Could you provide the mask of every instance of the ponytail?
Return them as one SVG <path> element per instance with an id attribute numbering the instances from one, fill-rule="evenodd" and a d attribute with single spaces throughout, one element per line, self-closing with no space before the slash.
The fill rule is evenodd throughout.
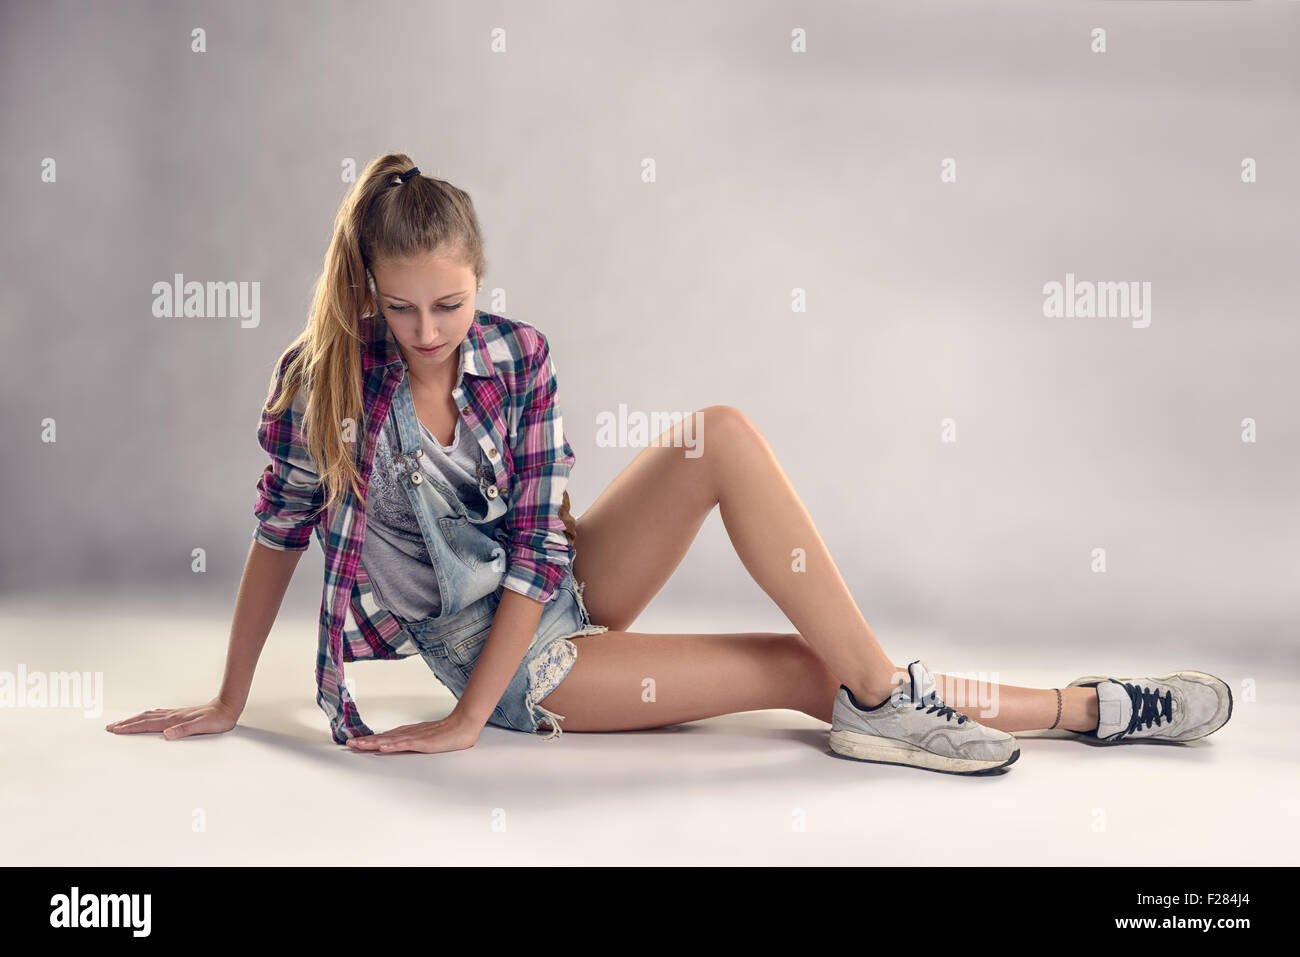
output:
<path id="1" fill-rule="evenodd" d="M 322 272 L 315 283 L 312 308 L 305 327 L 281 357 L 296 352 L 285 366 L 279 394 L 265 410 L 268 416 L 284 415 L 299 389 L 307 390 L 302 434 L 325 491 L 325 509 L 328 514 L 343 500 L 348 488 L 365 507 L 356 445 L 365 435 L 360 317 L 379 313 L 369 268 L 376 261 L 398 261 L 431 252 L 454 250 L 464 257 L 480 280 L 485 266 L 481 235 L 470 196 L 447 182 L 415 174 L 407 182 L 396 178 L 414 165 L 406 154 L 388 153 L 370 162 L 338 209 Z"/>

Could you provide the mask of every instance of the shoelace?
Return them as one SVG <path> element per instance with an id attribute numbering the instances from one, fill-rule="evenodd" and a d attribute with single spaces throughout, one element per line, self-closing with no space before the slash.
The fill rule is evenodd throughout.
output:
<path id="1" fill-rule="evenodd" d="M 1173 717 L 1172 694 L 1168 691 L 1162 696 L 1157 689 L 1151 689 L 1132 683 L 1122 683 L 1129 695 L 1132 703 L 1132 713 L 1128 726 L 1120 736 L 1131 734 L 1141 723 L 1149 729 L 1154 723 L 1158 728 L 1163 720 L 1172 724 Z"/>
<path id="2" fill-rule="evenodd" d="M 925 709 L 927 713 L 936 712 L 938 716 L 942 716 L 947 720 L 951 720 L 955 716 L 960 724 L 970 719 L 967 716 L 946 705 L 936 697 L 932 697 L 932 702 L 928 708 L 924 699 L 915 705 L 917 710 Z"/>

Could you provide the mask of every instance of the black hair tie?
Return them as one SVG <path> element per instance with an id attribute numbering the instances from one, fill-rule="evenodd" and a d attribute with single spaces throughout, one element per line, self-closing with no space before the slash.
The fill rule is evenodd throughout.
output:
<path id="1" fill-rule="evenodd" d="M 418 167 L 413 166 L 413 167 L 405 172 L 398 175 L 402 183 L 406 183 L 412 177 L 421 173 Z"/>

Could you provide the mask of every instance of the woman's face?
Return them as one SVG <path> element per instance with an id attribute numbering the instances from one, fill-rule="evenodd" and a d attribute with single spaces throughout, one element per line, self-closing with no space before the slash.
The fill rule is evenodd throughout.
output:
<path id="1" fill-rule="evenodd" d="M 458 368 L 460 346 L 473 320 L 478 283 L 472 270 L 462 261 L 437 254 L 430 254 L 408 261 L 377 264 L 372 268 L 380 310 L 399 345 L 408 366 L 423 377 L 445 373 L 455 379 Z M 427 351 L 427 347 L 437 347 L 435 351 Z"/>

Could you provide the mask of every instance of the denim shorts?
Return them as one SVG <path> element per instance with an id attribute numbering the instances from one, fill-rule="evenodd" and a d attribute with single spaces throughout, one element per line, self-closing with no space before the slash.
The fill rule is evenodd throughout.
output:
<path id="1" fill-rule="evenodd" d="M 570 570 L 558 585 L 543 611 L 530 646 L 488 721 L 493 726 L 534 734 L 544 720 L 552 727 L 548 739 L 562 734 L 560 723 L 563 717 L 537 704 L 557 687 L 575 663 L 578 649 L 571 638 L 606 633 L 608 627 L 592 624 L 583 599 L 584 582 L 578 583 Z M 503 588 L 498 589 L 456 616 L 455 626 L 448 631 L 437 618 L 403 624 L 436 677 L 460 700 L 488 637 Z"/>

